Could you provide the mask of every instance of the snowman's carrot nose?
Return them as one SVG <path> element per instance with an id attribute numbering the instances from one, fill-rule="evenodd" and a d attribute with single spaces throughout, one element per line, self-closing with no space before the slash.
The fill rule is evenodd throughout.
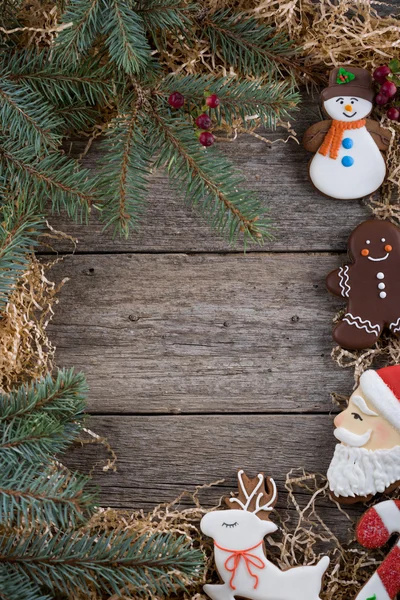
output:
<path id="1" fill-rule="evenodd" d="M 344 108 L 345 110 L 350 112 L 351 110 L 352 112 L 352 105 L 348 104 L 344 106 Z"/>

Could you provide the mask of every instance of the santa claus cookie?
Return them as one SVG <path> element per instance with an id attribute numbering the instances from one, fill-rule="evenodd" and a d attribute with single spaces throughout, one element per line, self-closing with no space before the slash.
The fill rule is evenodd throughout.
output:
<path id="1" fill-rule="evenodd" d="M 351 503 L 370 500 L 375 494 L 390 491 L 399 485 L 400 481 L 400 364 L 376 370 L 367 370 L 361 375 L 359 385 L 350 397 L 348 407 L 334 418 L 335 428 L 334 435 L 340 442 L 336 447 L 327 475 L 330 490 L 333 498 L 342 503 Z"/>
<path id="2" fill-rule="evenodd" d="M 350 235 L 348 249 L 352 263 L 331 272 L 326 279 L 326 284 L 329 291 L 347 300 L 347 311 L 333 331 L 333 338 L 344 349 L 363 349 L 371 347 L 381 335 L 385 326 L 398 337 L 400 329 L 400 229 L 388 221 L 368 220 L 359 225 Z"/>
<path id="3" fill-rule="evenodd" d="M 388 500 L 379 503 L 372 507 L 363 515 L 356 529 L 356 537 L 360 544 L 367 548 L 380 548 L 386 544 L 394 533 L 400 533 L 400 500 Z M 395 545 L 373 575 L 363 587 L 357 596 L 356 600 L 394 600 L 400 591 L 400 539 Z"/>
<path id="4" fill-rule="evenodd" d="M 320 122 L 312 126 L 306 131 L 303 141 L 305 149 L 315 153 L 310 163 L 309 170 L 310 179 L 317 189 L 328 196 L 338 199 L 353 199 L 365 197 L 378 189 L 384 180 L 386 173 L 386 164 L 380 150 L 387 150 L 390 139 L 388 131 L 383 129 L 377 122 L 366 118 L 371 113 L 373 106 L 372 102 L 374 95 L 371 76 L 365 69 L 345 66 L 333 69 L 330 74 L 329 85 L 321 93 L 323 109 L 331 119 Z"/>
<path id="5" fill-rule="evenodd" d="M 329 563 L 329 557 L 323 557 L 316 565 L 297 567 L 282 571 L 266 558 L 264 547 L 264 536 L 277 530 L 277 526 L 268 519 L 277 499 L 277 492 L 274 480 L 260 473 L 253 479 L 248 478 L 241 469 L 238 473 L 239 495 L 224 499 L 230 510 L 215 511 L 207 514 L 202 518 L 200 526 L 203 533 L 214 539 L 215 562 L 222 584 L 208 584 L 204 586 L 205 593 L 213 600 L 232 600 L 237 597 L 253 600 L 319 600 L 322 578 Z"/>

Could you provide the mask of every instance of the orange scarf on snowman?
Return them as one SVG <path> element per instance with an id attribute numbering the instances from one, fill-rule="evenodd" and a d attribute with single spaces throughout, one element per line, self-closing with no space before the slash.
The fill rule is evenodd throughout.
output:
<path id="1" fill-rule="evenodd" d="M 360 119 L 349 123 L 341 121 L 333 120 L 330 128 L 324 139 L 324 140 L 318 151 L 318 152 L 324 156 L 330 155 L 330 158 L 335 159 L 337 158 L 342 140 L 344 131 L 350 129 L 358 129 L 366 125 L 366 119 Z"/>

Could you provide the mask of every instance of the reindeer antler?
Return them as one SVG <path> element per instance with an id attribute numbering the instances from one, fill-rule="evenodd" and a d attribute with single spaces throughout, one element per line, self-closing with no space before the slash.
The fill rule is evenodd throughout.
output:
<path id="1" fill-rule="evenodd" d="M 225 498 L 225 502 L 229 508 L 234 509 L 239 507 L 243 510 L 257 514 L 260 519 L 269 519 L 269 515 L 277 501 L 277 492 L 276 485 L 273 479 L 269 477 L 265 478 L 263 473 L 258 474 L 255 478 L 250 478 L 245 474 L 243 470 L 238 470 L 238 485 L 239 493 L 235 496 Z"/>

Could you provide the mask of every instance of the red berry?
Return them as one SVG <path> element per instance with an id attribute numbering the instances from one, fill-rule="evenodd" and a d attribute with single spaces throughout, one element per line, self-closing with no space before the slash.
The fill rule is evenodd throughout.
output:
<path id="1" fill-rule="evenodd" d="M 390 98 L 396 94 L 397 90 L 397 89 L 394 83 L 388 80 L 382 84 L 380 91 L 380 93 L 382 93 L 386 96 Z"/>
<path id="2" fill-rule="evenodd" d="M 220 104 L 220 100 L 216 94 L 212 94 L 206 98 L 206 104 L 211 108 L 215 108 Z"/>
<path id="3" fill-rule="evenodd" d="M 197 117 L 197 118 L 195 122 L 198 128 L 203 129 L 205 130 L 210 128 L 212 124 L 212 122 L 209 116 L 205 113 L 204 113 Z"/>
<path id="4" fill-rule="evenodd" d="M 387 116 L 390 120 L 397 121 L 399 120 L 400 114 L 400 110 L 395 107 L 390 107 L 387 111 Z"/>
<path id="5" fill-rule="evenodd" d="M 383 65 L 374 70 L 373 76 L 374 80 L 381 84 L 382 84 L 386 81 L 387 77 L 391 72 L 391 70 L 388 66 L 384 65 Z"/>
<path id="6" fill-rule="evenodd" d="M 184 104 L 185 100 L 184 96 L 180 93 L 178 92 L 174 92 L 169 96 L 168 101 L 171 107 L 178 109 L 182 107 Z"/>
<path id="7" fill-rule="evenodd" d="M 380 92 L 376 95 L 375 100 L 376 104 L 381 106 L 387 104 L 388 100 L 389 100 L 387 96 L 384 94 Z"/>
<path id="8" fill-rule="evenodd" d="M 202 145 L 206 147 L 211 146 L 213 145 L 215 140 L 214 136 L 211 132 L 205 131 L 204 131 L 199 135 L 199 140 Z"/>

